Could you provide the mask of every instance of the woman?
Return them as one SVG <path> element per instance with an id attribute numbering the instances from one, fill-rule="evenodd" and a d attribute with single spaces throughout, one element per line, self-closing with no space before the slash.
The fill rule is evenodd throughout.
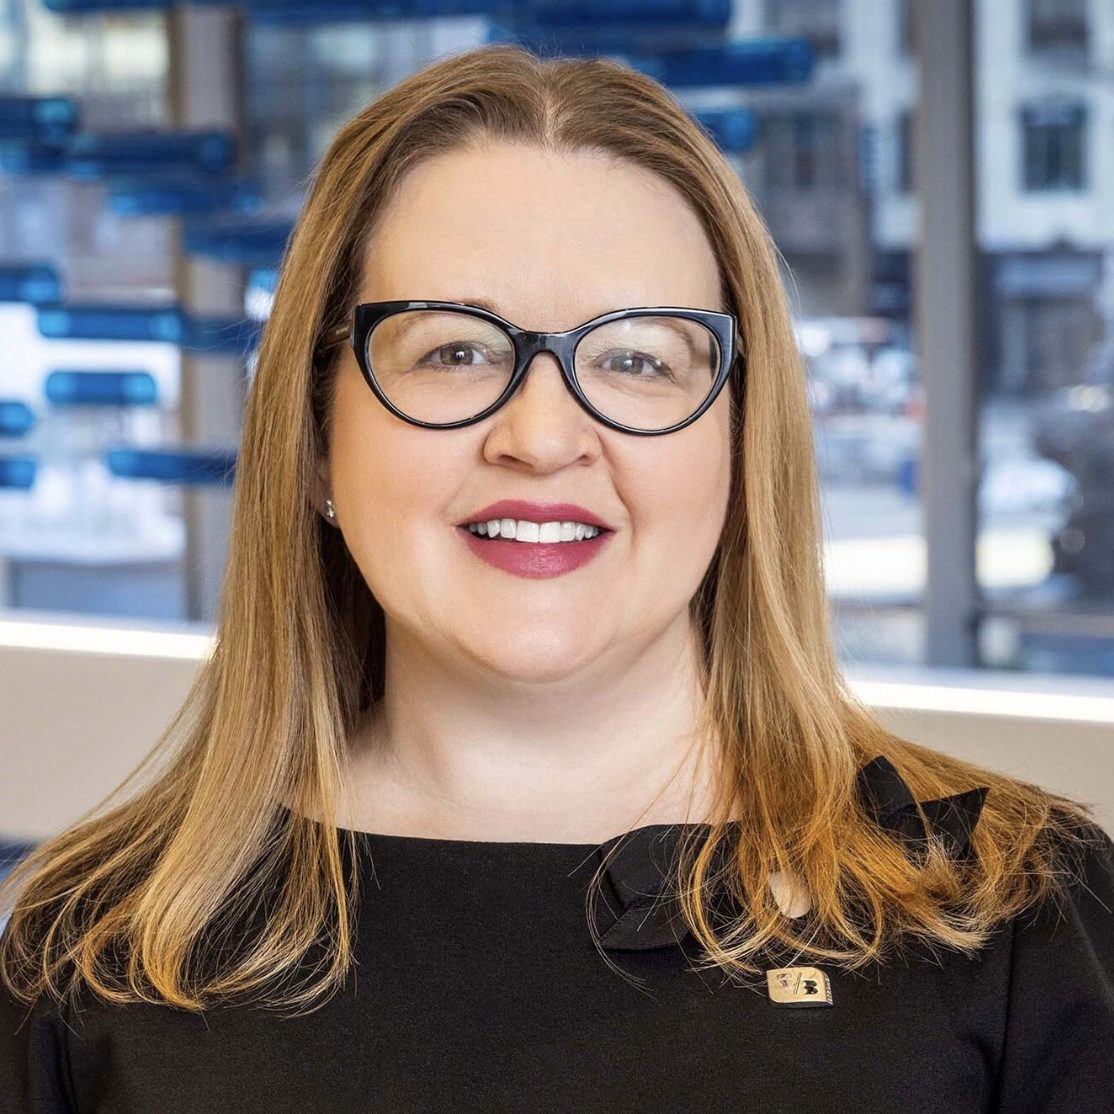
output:
<path id="1" fill-rule="evenodd" d="M 659 84 L 612 61 L 542 60 L 502 44 L 447 58 L 402 82 L 344 126 L 325 155 L 288 248 L 246 410 L 229 559 L 214 652 L 163 740 L 168 764 L 122 801 L 44 843 L 21 867 L 0 963 L 6 994 L 0 1045 L 7 1109 L 36 1112 L 768 1110 L 1085 1111 L 1114 1110 L 1114 845 L 1082 804 L 892 735 L 845 688 L 834 656 L 819 558 L 818 496 L 805 383 L 772 243 L 742 184 L 711 141 Z"/>

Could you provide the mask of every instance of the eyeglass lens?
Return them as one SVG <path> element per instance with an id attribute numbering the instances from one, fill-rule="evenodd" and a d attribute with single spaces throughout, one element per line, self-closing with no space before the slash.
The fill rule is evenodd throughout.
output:
<path id="1" fill-rule="evenodd" d="M 718 337 L 703 323 L 674 315 L 647 315 L 617 319 L 595 327 L 581 339 L 574 357 L 575 377 L 588 400 L 602 415 L 629 428 L 650 431 L 669 428 L 691 416 L 707 398 L 713 386 L 720 360 Z M 412 419 L 435 424 L 447 424 L 472 418 L 494 403 L 506 388 L 514 370 L 514 347 L 510 336 L 499 326 L 464 311 L 421 309 L 395 313 L 378 323 L 368 339 L 368 361 L 377 383 L 394 406 Z"/>

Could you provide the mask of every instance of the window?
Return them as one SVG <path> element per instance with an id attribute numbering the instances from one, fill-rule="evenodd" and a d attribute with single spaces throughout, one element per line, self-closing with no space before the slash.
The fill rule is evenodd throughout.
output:
<path id="1" fill-rule="evenodd" d="M 895 144 L 894 183 L 895 192 L 905 194 L 912 190 L 913 122 L 913 110 L 903 109 L 895 116 L 894 131 Z"/>
<path id="2" fill-rule="evenodd" d="M 793 185 L 798 188 L 808 189 L 816 186 L 820 175 L 819 164 L 821 157 L 819 138 L 823 127 L 822 118 L 814 113 L 795 113 L 792 118 L 792 146 L 791 179 Z"/>
<path id="3" fill-rule="evenodd" d="M 1100 217 L 1114 159 L 1114 130 L 1102 113 L 1114 84 L 1080 53 L 1114 35 L 1114 0 L 984 0 L 971 6 L 975 76 L 973 103 L 979 268 L 962 296 L 980 299 L 977 399 L 956 408 L 956 421 L 977 421 L 985 453 L 979 482 L 978 661 L 1001 668 L 1114 675 L 1114 588 L 1110 575 L 1114 514 L 1109 495 L 1109 421 L 1096 405 L 1114 385 L 1114 328 L 1106 292 L 1114 280 L 1114 236 Z M 924 169 L 914 165 L 914 113 L 939 111 L 935 101 L 918 102 L 929 67 L 917 65 L 916 31 L 933 27 L 944 7 L 929 0 L 888 0 L 845 7 L 841 0 L 764 0 L 762 34 L 807 38 L 822 60 L 808 81 L 731 90 L 759 120 L 759 137 L 739 167 L 777 246 L 806 359 L 827 525 L 826 573 L 841 648 L 849 658 L 907 664 L 922 661 L 932 612 L 948 613 L 951 601 L 926 592 L 923 492 L 938 449 L 924 433 L 925 398 L 935 369 L 919 365 L 914 303 Z M 49 448 L 32 489 L 0 489 L 0 601 L 5 607 L 197 622 L 213 615 L 228 493 L 120 477 L 115 488 L 82 462 L 100 438 L 118 440 L 115 428 L 60 408 L 56 416 L 71 432 L 52 434 L 45 421 L 0 447 L 11 454 Z M 385 89 L 446 50 L 478 45 L 488 33 L 482 20 L 328 20 L 317 21 L 251 22 L 227 44 L 226 61 L 242 74 L 243 104 L 226 107 L 242 123 L 242 170 L 260 182 L 268 209 L 292 217 L 304 183 L 338 126 Z M 176 217 L 119 215 L 109 208 L 106 182 L 77 182 L 45 173 L 31 179 L 0 175 L 0 243 L 9 261 L 46 257 L 56 262 L 73 301 L 165 301 L 177 295 L 180 229 Z M 173 50 L 161 14 L 119 14 L 75 22 L 27 0 L 0 7 L 0 74 L 12 95 L 50 88 L 79 98 L 83 125 L 91 131 L 170 126 L 165 67 Z M 25 400 L 45 416 L 43 381 L 52 368 L 144 368 L 158 379 L 159 410 L 135 407 L 121 437 L 143 446 L 176 446 L 195 413 L 199 443 L 236 445 L 216 375 L 187 376 L 189 407 L 181 404 L 182 350 L 171 343 L 49 341 L 39 334 L 33 306 L 0 305 L 6 344 L 1 399 Z M 254 319 L 268 312 L 275 271 L 245 275 L 228 263 L 227 280 Z M 841 49 L 844 18 L 863 20 L 852 51 Z M 968 136 L 933 130 L 945 153 Z"/>
<path id="4" fill-rule="evenodd" d="M 762 131 L 766 148 L 766 185 L 773 189 L 804 191 L 838 187 L 844 180 L 840 138 L 840 121 L 837 113 L 822 108 L 770 114 L 763 119 Z"/>
<path id="5" fill-rule="evenodd" d="M 912 10 L 911 0 L 897 0 L 896 7 L 896 38 L 898 54 L 906 57 L 910 57 L 916 54 L 915 31 L 915 25 Z"/>
<path id="6" fill-rule="evenodd" d="M 840 49 L 840 31 L 839 27 L 840 7 L 839 0 L 778 0 L 766 6 L 769 30 L 780 35 L 805 37 L 810 41 L 818 56 L 829 57 L 837 55 Z"/>
<path id="7" fill-rule="evenodd" d="M 1086 298 L 1056 299 L 1047 297 L 1042 300 L 1032 299 L 1021 302 L 1018 324 L 1021 331 L 1025 359 L 1024 370 L 1029 389 L 1035 392 L 1074 386 L 1080 381 L 1090 349 L 1101 337 L 1101 323 L 1097 321 L 1093 305 Z"/>
<path id="8" fill-rule="evenodd" d="M 1058 190 L 1081 190 L 1084 185 L 1084 133 L 1086 122 L 1086 106 L 1080 103 L 1048 103 L 1024 105 L 1021 110 L 1022 144 L 1022 188 L 1027 191 Z"/>
<path id="9" fill-rule="evenodd" d="M 1031 52 L 1066 54 L 1086 54 L 1088 46 L 1087 0 L 1027 0 L 1027 44 Z"/>

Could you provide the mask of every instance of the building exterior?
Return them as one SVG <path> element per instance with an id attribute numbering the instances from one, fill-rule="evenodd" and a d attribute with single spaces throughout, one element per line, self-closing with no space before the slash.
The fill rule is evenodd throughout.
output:
<path id="1" fill-rule="evenodd" d="M 977 228 L 982 256 L 985 390 L 1024 396 L 1109 374 L 1092 364 L 1114 314 L 1114 5 L 1105 0 L 983 0 L 975 5 L 976 163 L 978 169 Z M 758 111 L 760 142 L 741 168 L 795 277 L 802 313 L 878 314 L 907 319 L 919 214 L 911 192 L 913 119 L 918 83 L 910 0 L 767 0 L 741 6 L 734 34 L 802 34 L 812 39 L 821 60 L 810 86 L 749 91 L 745 100 Z"/>

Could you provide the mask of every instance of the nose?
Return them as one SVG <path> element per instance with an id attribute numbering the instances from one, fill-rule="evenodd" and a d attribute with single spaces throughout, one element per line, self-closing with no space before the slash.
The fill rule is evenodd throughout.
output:
<path id="1" fill-rule="evenodd" d="M 514 394 L 491 419 L 494 423 L 486 442 L 486 452 L 513 457 L 538 469 L 550 469 L 566 465 L 574 458 L 596 451 L 595 420 L 579 403 L 566 384 L 557 355 L 547 351 L 536 353 L 527 366 L 524 377 Z"/>
<path id="2" fill-rule="evenodd" d="M 543 420 L 549 425 L 561 419 L 563 408 L 571 408 L 567 413 L 578 415 L 587 420 L 589 416 L 582 410 L 564 379 L 560 362 L 554 353 L 545 351 L 535 354 L 526 367 L 523 380 L 514 394 L 505 405 L 503 410 L 513 410 L 516 419 L 523 416 Z"/>

